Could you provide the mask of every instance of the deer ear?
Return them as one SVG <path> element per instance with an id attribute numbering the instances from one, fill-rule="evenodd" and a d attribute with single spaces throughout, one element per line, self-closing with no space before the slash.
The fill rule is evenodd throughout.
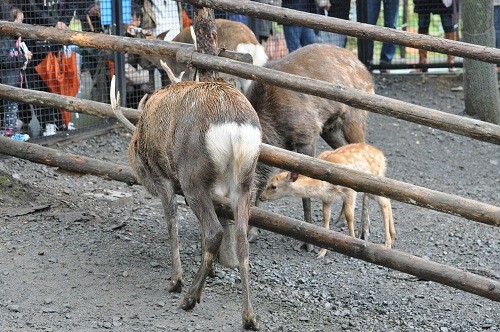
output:
<path id="1" fill-rule="evenodd" d="M 286 182 L 295 182 L 297 179 L 299 175 L 298 173 L 294 172 L 288 172 L 286 179 Z"/>
<path id="2" fill-rule="evenodd" d="M 164 40 L 166 36 L 170 30 L 166 30 L 168 31 L 165 31 L 159 34 L 157 37 L 158 40 Z"/>

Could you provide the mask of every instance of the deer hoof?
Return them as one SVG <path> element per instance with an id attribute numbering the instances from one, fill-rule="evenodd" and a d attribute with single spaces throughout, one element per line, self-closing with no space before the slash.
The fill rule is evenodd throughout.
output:
<path id="1" fill-rule="evenodd" d="M 253 234 L 248 234 L 248 242 L 250 243 L 254 243 L 256 242 L 258 238 L 258 234 L 252 233 Z"/>
<path id="2" fill-rule="evenodd" d="M 327 251 L 326 249 L 322 248 L 319 252 L 316 257 L 319 259 L 323 258 L 326 255 Z"/>
<path id="3" fill-rule="evenodd" d="M 184 310 L 190 310 L 194 308 L 197 302 L 199 303 L 199 298 L 198 301 L 195 297 L 191 296 L 186 296 L 183 300 L 181 304 L 181 308 Z"/>
<path id="4" fill-rule="evenodd" d="M 166 289 L 168 289 L 168 292 L 176 293 L 180 293 L 182 290 L 183 283 L 181 279 L 177 279 L 179 280 L 174 280 L 172 281 L 170 286 Z"/>
<path id="5" fill-rule="evenodd" d="M 308 243 L 304 243 L 303 245 L 305 248 L 307 252 L 309 252 L 313 251 L 314 247 L 313 245 Z"/>
<path id="6" fill-rule="evenodd" d="M 258 317 L 254 315 L 250 315 L 252 316 L 245 318 L 243 323 L 244 327 L 244 329 L 249 330 L 257 331 L 260 330 L 260 324 L 258 320 Z"/>

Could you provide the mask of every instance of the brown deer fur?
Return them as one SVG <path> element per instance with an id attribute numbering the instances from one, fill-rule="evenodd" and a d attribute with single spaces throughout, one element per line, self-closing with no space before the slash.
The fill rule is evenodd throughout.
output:
<path id="1" fill-rule="evenodd" d="M 254 81 L 250 86 L 246 95 L 258 114 L 261 123 L 263 134 L 263 142 L 269 144 L 311 156 L 316 155 L 316 143 L 319 135 L 334 149 L 350 143 L 363 143 L 365 139 L 365 132 L 367 112 L 332 100 L 289 90 L 258 81 Z M 268 62 L 265 67 L 293 74 L 337 84 L 346 87 L 354 88 L 365 92 L 374 93 L 374 86 L 371 74 L 359 60 L 348 50 L 325 44 L 313 44 L 301 48 L 276 61 Z M 262 191 L 268 180 L 270 168 L 264 165 L 258 164 L 259 189 L 258 194 Z M 304 217 L 307 222 L 311 222 L 310 199 L 304 198 Z M 255 240 L 257 236 L 257 231 L 254 227 L 249 230 L 250 242 Z M 313 248 L 309 245 L 308 250 Z"/>
<path id="2" fill-rule="evenodd" d="M 220 82 L 182 82 L 173 84 L 154 92 L 145 103 L 130 143 L 129 154 L 130 163 L 138 179 L 150 193 L 160 196 L 171 241 L 171 250 L 173 265 L 169 291 L 180 292 L 183 284 L 183 271 L 180 261 L 175 188 L 181 188 L 187 202 L 200 223 L 202 244 L 202 262 L 180 307 L 186 310 L 193 308 L 200 299 L 205 280 L 220 246 L 224 230 L 218 220 L 211 198 L 213 194 L 230 197 L 236 225 L 237 250 L 243 297 L 243 327 L 257 330 L 259 325 L 250 301 L 248 278 L 249 266 L 247 232 L 252 185 L 261 139 L 261 131 L 257 115 L 243 94 L 230 85 Z M 134 126 L 126 121 L 113 100 L 113 108 L 119 119 L 132 130 Z M 114 87 L 112 83 L 111 94 L 114 101 Z"/>

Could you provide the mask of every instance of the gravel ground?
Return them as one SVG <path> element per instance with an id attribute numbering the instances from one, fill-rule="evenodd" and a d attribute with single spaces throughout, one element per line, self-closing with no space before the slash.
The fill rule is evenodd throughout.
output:
<path id="1" fill-rule="evenodd" d="M 102 330 L 127 331 L 241 331 L 241 306 L 240 281 L 236 270 L 216 266 L 216 277 L 208 279 L 200 304 L 188 313 L 179 308 L 182 295 L 167 293 L 165 289 L 170 271 L 169 243 L 159 200 L 150 195 L 140 186 L 129 187 L 122 183 L 104 180 L 94 176 L 74 174 L 13 158 L 1 158 L 0 163 L 0 331 L 79 331 Z M 263 230 L 258 242 L 251 245 L 251 293 L 255 309 L 266 331 L 500 331 L 500 307 L 499 303 L 416 277 L 331 252 L 323 259 L 316 259 L 315 254 L 292 250 L 297 241 Z M 367 140 L 385 152 L 388 162 L 387 177 L 500 206 L 500 150 L 497 146 L 388 117 L 370 114 Z M 395 249 L 489 277 L 500 281 L 500 234 L 497 228 L 446 214 L 394 201 L 393 208 L 398 239 Z M 462 92 L 452 92 L 451 88 L 461 85 L 459 76 L 377 75 L 377 94 L 461 115 L 464 107 Z M 69 152 L 127 165 L 126 152 L 130 136 L 120 129 L 115 129 L 105 135 L 54 147 Z M 200 261 L 199 226 L 188 208 L 179 197 L 181 253 L 187 284 L 192 279 Z M 298 218 L 302 215 L 300 200 L 289 199 L 263 204 L 265 209 Z M 381 216 L 373 203 L 371 241 L 383 243 Z M 320 202 L 313 202 L 315 224 L 321 225 Z M 339 203 L 331 215 L 336 215 L 340 207 Z"/>

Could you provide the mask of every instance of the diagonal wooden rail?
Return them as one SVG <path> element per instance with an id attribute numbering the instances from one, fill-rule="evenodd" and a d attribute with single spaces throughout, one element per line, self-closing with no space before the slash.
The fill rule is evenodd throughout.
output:
<path id="1" fill-rule="evenodd" d="M 192 49 L 182 49 L 177 52 L 177 60 L 192 66 L 207 68 L 212 68 L 218 71 L 254 80 L 260 80 L 270 84 L 296 91 L 338 101 L 354 107 L 424 125 L 461 135 L 500 145 L 500 126 L 486 122 L 452 114 L 377 95 L 371 94 L 352 88 L 314 79 L 299 76 L 232 60 L 219 58 L 197 52 Z"/>
<path id="2" fill-rule="evenodd" d="M 455 195 L 447 194 L 384 177 L 380 177 L 349 169 L 310 157 L 286 150 L 278 148 L 262 143 L 259 161 L 269 165 L 291 170 L 322 180 L 349 187 L 361 192 L 366 192 L 380 195 L 406 203 L 423 207 L 450 214 L 462 216 L 471 220 L 494 226 L 500 226 L 500 207 L 490 205 Z M 1 138 L 0 153 L 54 166 L 45 157 L 43 151 L 48 148 L 39 147 L 41 152 L 33 151 L 38 145 L 29 144 L 21 145 L 12 140 Z"/>
<path id="3" fill-rule="evenodd" d="M 49 40 L 64 44 L 75 44 L 80 46 L 141 54 L 164 56 L 176 56 L 178 61 L 208 69 L 213 69 L 226 73 L 254 80 L 258 79 L 268 83 L 296 91 L 307 93 L 338 101 L 354 107 L 424 125 L 461 135 L 500 145 L 500 126 L 481 121 L 459 116 L 381 96 L 365 93 L 355 89 L 264 68 L 228 58 L 223 58 L 195 52 L 191 45 L 187 44 L 113 36 L 102 34 L 68 31 L 51 28 L 45 28 L 22 24 L 0 21 L 0 34 L 17 35 L 27 36 L 34 39 Z"/>
<path id="4" fill-rule="evenodd" d="M 276 214 L 254 207 L 251 211 L 249 223 L 254 226 L 310 243 L 342 254 L 413 275 L 423 279 L 433 281 L 496 301 L 500 303 L 500 282 L 452 267 L 421 258 L 393 249 L 389 249 L 382 245 L 367 242 L 291 218 Z M 137 184 L 130 167 L 72 154 L 49 148 L 0 137 L 0 152 L 37 163 L 49 165 L 71 171 L 90 174 L 131 184 Z M 214 201 L 218 215 L 225 218 L 232 218 L 229 199 L 217 197 Z"/>
<path id="5" fill-rule="evenodd" d="M 404 46 L 459 56 L 491 63 L 500 64 L 500 49 L 472 44 L 419 34 L 356 22 L 299 11 L 250 1 L 216 0 L 184 0 L 182 1 L 199 7 L 208 7 L 228 12 L 237 13 L 273 21 L 284 24 L 305 26 L 315 29 L 343 34 L 360 38 L 371 39 Z"/>

